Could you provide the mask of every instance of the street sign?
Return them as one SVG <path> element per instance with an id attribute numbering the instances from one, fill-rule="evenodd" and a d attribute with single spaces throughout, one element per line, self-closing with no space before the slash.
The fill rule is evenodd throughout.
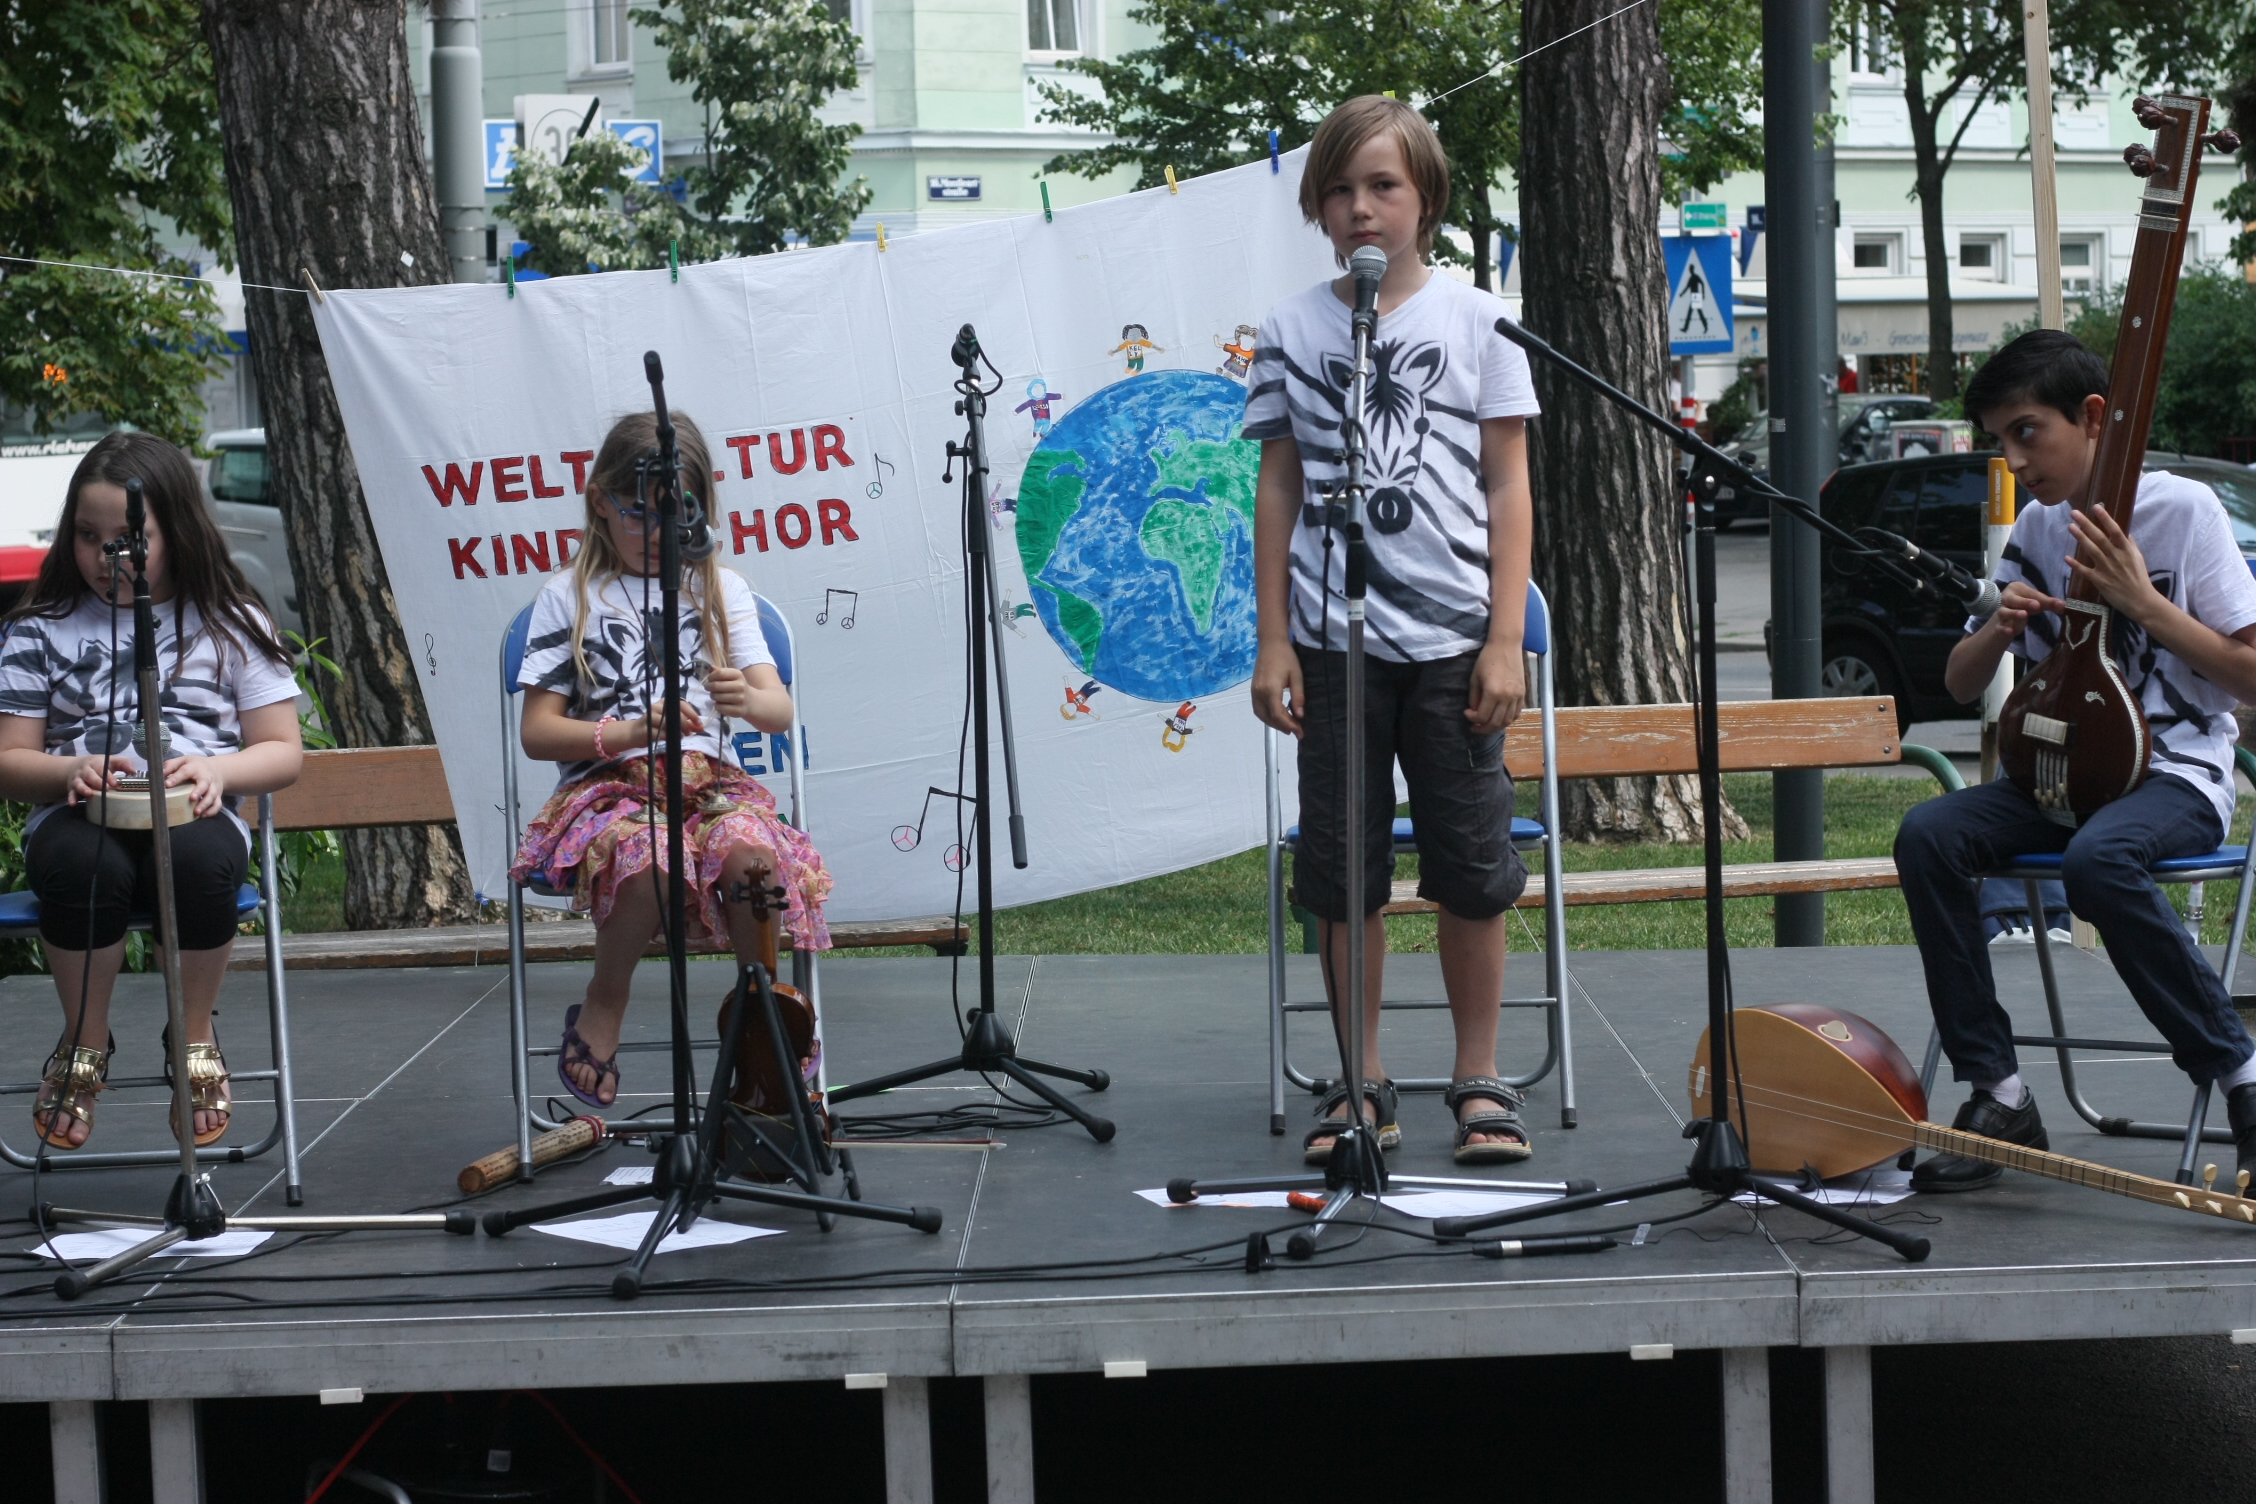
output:
<path id="1" fill-rule="evenodd" d="M 927 175 L 927 201 L 944 201 L 949 202 L 976 201 L 982 199 L 982 178 L 978 175 Z"/>
<path id="2" fill-rule="evenodd" d="M 485 188 L 492 192 L 506 191 L 511 156 L 517 144 L 517 124 L 511 119 L 483 120 L 484 140 Z"/>
<path id="3" fill-rule="evenodd" d="M 647 152 L 650 157 L 643 170 L 633 175 L 631 181 L 655 185 L 662 181 L 662 129 L 659 120 L 622 120 L 604 121 L 606 128 L 626 142 Z"/>
<path id="4" fill-rule="evenodd" d="M 1669 290 L 1668 327 L 1671 356 L 1733 353 L 1730 239 L 1710 236 L 1676 236 L 1663 240 Z"/>
<path id="5" fill-rule="evenodd" d="M 1681 212 L 1681 228 L 1686 232 L 1702 231 L 1719 232 L 1728 230 L 1728 206 L 1717 202 L 1691 202 L 1683 205 Z"/>

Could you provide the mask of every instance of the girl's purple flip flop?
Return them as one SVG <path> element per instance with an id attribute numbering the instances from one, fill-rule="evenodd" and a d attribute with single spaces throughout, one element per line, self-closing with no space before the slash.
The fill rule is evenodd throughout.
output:
<path id="1" fill-rule="evenodd" d="M 589 1106 L 602 1109 L 613 1105 L 581 1089 L 569 1074 L 570 1068 L 577 1065 L 592 1068 L 597 1074 L 596 1086 L 599 1090 L 606 1075 L 616 1081 L 619 1075 L 615 1054 L 607 1059 L 597 1059 L 575 1027 L 582 1005 L 572 1005 L 567 1011 L 561 1050 L 558 1059 L 558 1075 L 565 1088 L 574 1098 Z"/>

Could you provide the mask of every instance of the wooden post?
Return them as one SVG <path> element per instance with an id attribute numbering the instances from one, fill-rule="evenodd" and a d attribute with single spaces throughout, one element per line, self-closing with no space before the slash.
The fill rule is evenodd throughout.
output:
<path id="1" fill-rule="evenodd" d="M 2064 305 L 2061 280 L 2058 203 L 2054 153 L 2053 112 L 2049 63 L 2049 28 L 2047 0 L 2024 0 L 2024 32 L 2033 204 L 2037 245 L 2039 326 L 2056 330 L 2064 327 Z"/>

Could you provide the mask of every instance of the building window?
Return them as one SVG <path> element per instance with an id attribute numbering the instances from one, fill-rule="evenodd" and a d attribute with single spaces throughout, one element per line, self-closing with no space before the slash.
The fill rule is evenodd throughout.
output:
<path id="1" fill-rule="evenodd" d="M 1900 235 L 1860 235 L 1855 236 L 1852 251 L 1852 266 L 1857 272 L 1876 275 L 1890 275 L 1900 271 L 1902 239 Z"/>
<path id="2" fill-rule="evenodd" d="M 2104 257 L 2097 239 L 2085 237 L 2070 239 L 2064 238 L 2059 245 L 2063 290 L 2074 293 L 2088 293 L 2101 286 L 2104 279 Z"/>
<path id="3" fill-rule="evenodd" d="M 1081 46 L 1075 0 L 1027 0 L 1029 51 L 1052 53 L 1075 53 Z"/>
<path id="4" fill-rule="evenodd" d="M 1851 25 L 1848 46 L 1849 66 L 1852 76 L 1889 77 L 1894 64 L 1884 17 L 1876 7 L 1863 10 Z"/>
<path id="5" fill-rule="evenodd" d="M 2006 252 L 2002 237 L 1978 235 L 1961 236 L 1959 248 L 1958 267 L 1961 275 L 1972 280 L 2008 281 Z"/>
<path id="6" fill-rule="evenodd" d="M 595 68 L 619 67 L 631 62 L 629 0 L 591 0 L 592 33 L 590 59 Z"/>

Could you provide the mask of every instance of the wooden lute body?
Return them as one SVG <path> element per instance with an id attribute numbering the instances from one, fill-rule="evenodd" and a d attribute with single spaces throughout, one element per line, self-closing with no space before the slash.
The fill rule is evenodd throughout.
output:
<path id="1" fill-rule="evenodd" d="M 1870 1021 L 1844 1010 L 1807 1003 L 1740 1008 L 1733 1012 L 1738 1068 L 1745 1109 L 1747 1149 L 1755 1171 L 1780 1177 L 1799 1176 L 1806 1167 L 1828 1179 L 1885 1163 L 1910 1146 L 1951 1154 L 2199 1214 L 2256 1225 L 2256 1199 L 2206 1186 L 2198 1189 L 2044 1151 L 2029 1149 L 1925 1121 L 1926 1103 L 1916 1070 L 1894 1041 Z M 1708 1038 L 1704 1030 L 1690 1070 L 1689 1085 L 1695 1114 L 1709 1115 Z"/>
<path id="2" fill-rule="evenodd" d="M 2152 731 L 2117 658 L 2120 630 L 2114 609 L 2081 582 L 2047 581 L 2069 607 L 2053 651 L 2025 677 L 2003 706 L 1998 729 L 2000 763 L 2008 775 L 2058 824 L 2074 827 L 2102 806 L 2136 789 L 2147 774 Z M 2231 150 L 2239 141 L 2229 132 L 2205 135 L 2211 103 L 2205 97 L 2167 95 L 2134 101 L 2134 114 L 2156 135 L 2152 149 L 2138 144 L 2125 151 L 2126 163 L 2145 181 L 2134 254 L 2110 377 L 2107 416 L 2084 492 L 2071 503 L 2081 508 L 2099 505 L 2128 533 L 2146 450 L 2163 355 L 2188 233 L 2203 144 Z"/>

